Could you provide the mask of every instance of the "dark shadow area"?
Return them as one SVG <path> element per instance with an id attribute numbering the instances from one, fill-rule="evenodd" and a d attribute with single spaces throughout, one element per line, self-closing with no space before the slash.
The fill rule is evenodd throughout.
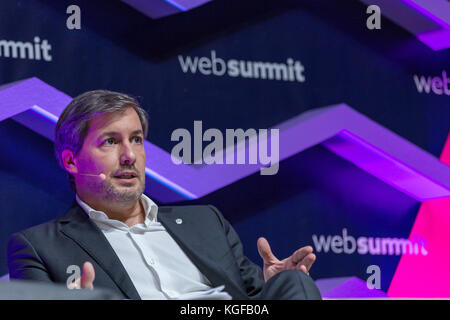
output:
<path id="1" fill-rule="evenodd" d="M 83 25 L 138 56 L 153 62 L 160 62 L 171 58 L 175 55 L 206 44 L 225 35 L 236 32 L 247 26 L 257 24 L 286 12 L 299 9 L 316 17 L 352 38 L 379 55 L 395 62 L 409 71 L 430 71 L 430 58 L 434 58 L 432 64 L 438 67 L 448 59 L 448 54 L 438 54 L 423 44 L 410 33 L 386 18 L 382 17 L 382 28 L 378 30 L 367 30 L 366 21 L 369 16 L 366 12 L 366 5 L 357 0 L 330 1 L 326 0 L 305 1 L 285 0 L 272 1 L 240 0 L 215 0 L 192 10 L 158 19 L 148 17 L 121 1 L 102 0 L 98 1 L 80 0 L 73 1 L 69 0 L 56 1 L 50 0 L 38 0 L 42 3 L 64 14 L 67 7 L 72 4 L 78 4 L 82 11 L 82 21 Z"/>
<path id="2" fill-rule="evenodd" d="M 70 188 L 66 174 L 58 165 L 53 152 L 53 143 L 11 119 L 0 121 L 0 148 L 1 152 L 0 163 L 0 196 L 0 276 L 7 272 L 6 256 L 7 242 L 12 233 L 46 222 L 64 213 L 70 206 L 75 197 Z"/>
<path id="3" fill-rule="evenodd" d="M 289 9 L 292 1 L 270 1 L 228 0 L 224 1 L 216 0 L 189 11 L 154 20 L 120 1 L 103 0 L 99 1 L 79 0 L 74 1 L 68 0 L 59 1 L 45 0 L 38 1 L 52 8 L 65 15 L 66 8 L 73 3 L 80 6 L 82 14 L 82 23 L 97 33 L 145 59 L 155 62 L 159 62 L 167 59 L 181 51 L 185 51 L 202 45 L 225 34 L 236 31 L 248 24 L 253 24 L 279 14 Z"/>

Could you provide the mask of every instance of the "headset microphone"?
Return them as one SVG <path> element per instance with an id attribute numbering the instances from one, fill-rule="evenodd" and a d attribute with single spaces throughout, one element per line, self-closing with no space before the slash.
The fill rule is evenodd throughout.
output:
<path id="1" fill-rule="evenodd" d="M 85 174 L 79 173 L 79 175 L 90 176 L 98 177 L 103 180 L 107 179 L 106 178 L 106 177 L 104 173 L 98 174 Z"/>

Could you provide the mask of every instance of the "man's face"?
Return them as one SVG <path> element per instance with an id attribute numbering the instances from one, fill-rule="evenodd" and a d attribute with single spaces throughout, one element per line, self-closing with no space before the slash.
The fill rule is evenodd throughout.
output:
<path id="1" fill-rule="evenodd" d="M 143 129 L 136 111 L 132 108 L 127 108 L 123 113 L 119 112 L 98 115 L 90 121 L 89 128 L 82 147 L 75 158 L 79 173 L 92 174 L 103 174 L 107 177 L 103 180 L 99 177 L 74 174 L 78 194 L 87 197 L 94 197 L 99 200 L 112 201 L 134 201 L 139 199 L 145 188 L 145 152 L 143 142 Z"/>

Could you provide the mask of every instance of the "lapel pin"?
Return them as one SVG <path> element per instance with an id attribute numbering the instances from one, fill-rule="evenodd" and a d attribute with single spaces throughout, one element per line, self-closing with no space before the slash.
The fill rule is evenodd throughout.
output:
<path id="1" fill-rule="evenodd" d="M 182 224 L 182 219 L 180 218 L 178 218 L 174 221 L 178 224 Z"/>

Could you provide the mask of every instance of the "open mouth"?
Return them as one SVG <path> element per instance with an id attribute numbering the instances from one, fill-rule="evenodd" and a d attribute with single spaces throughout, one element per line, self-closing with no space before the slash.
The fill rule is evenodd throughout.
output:
<path id="1" fill-rule="evenodd" d="M 137 179 L 137 175 L 135 173 L 131 172 L 126 172 L 115 175 L 114 178 L 115 178 L 122 181 L 127 182 L 131 182 Z"/>

